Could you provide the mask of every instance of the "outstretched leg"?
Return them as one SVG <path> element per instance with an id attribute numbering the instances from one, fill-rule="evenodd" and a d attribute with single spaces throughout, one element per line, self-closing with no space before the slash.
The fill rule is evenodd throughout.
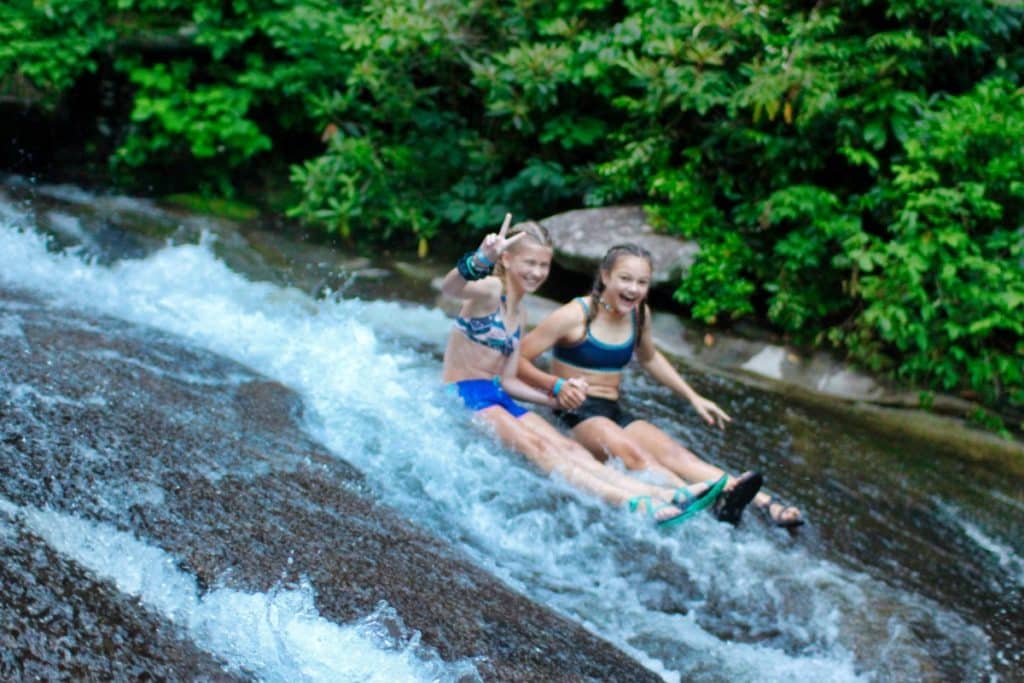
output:
<path id="1" fill-rule="evenodd" d="M 635 420 L 624 429 L 624 433 L 652 455 L 661 465 L 688 481 L 716 479 L 727 473 L 721 469 L 701 459 L 691 451 L 684 447 L 658 427 L 644 420 Z M 730 486 L 734 478 L 730 476 Z"/>
<path id="2" fill-rule="evenodd" d="M 598 461 L 579 444 L 563 435 L 548 422 L 533 412 L 520 418 L 521 422 L 540 438 L 544 449 L 549 450 L 559 462 L 553 469 L 560 470 L 569 464 L 587 478 L 595 478 L 609 485 L 629 498 L 639 495 L 648 495 L 664 500 L 671 500 L 674 493 L 674 487 L 666 487 L 642 481 Z M 694 493 L 700 493 L 699 487 Z M 581 475 L 574 471 L 574 476 Z"/>
<path id="3" fill-rule="evenodd" d="M 683 486 L 685 482 L 677 473 L 666 467 L 640 442 L 632 437 L 617 424 L 608 418 L 599 416 L 590 418 L 576 425 L 572 431 L 573 438 L 589 451 L 595 457 L 602 461 L 606 460 L 608 456 L 618 457 L 629 470 L 644 470 L 654 473 L 668 484 L 674 487 Z"/>
<path id="4" fill-rule="evenodd" d="M 690 502 L 701 499 L 714 488 L 712 481 L 687 484 L 677 479 L 668 487 L 647 483 L 596 460 L 591 453 L 575 441 L 564 436 L 548 422 L 533 412 L 522 417 L 521 421 L 537 434 L 562 457 L 566 459 L 576 467 L 580 468 L 589 476 L 598 478 L 621 490 L 626 491 L 631 498 L 641 495 L 651 495 L 664 500 L 671 500 L 679 504 L 683 501 L 689 501 L 684 507 L 689 508 Z"/>
<path id="5" fill-rule="evenodd" d="M 499 438 L 509 446 L 523 454 L 546 473 L 557 473 L 575 486 L 617 506 L 624 506 L 631 500 L 644 497 L 661 502 L 653 516 L 660 524 L 683 514 L 685 508 L 669 504 L 675 492 L 671 489 L 645 483 L 598 462 L 578 444 L 565 437 L 539 416 L 530 412 L 517 419 L 499 406 L 476 413 L 480 418 L 493 427 Z M 699 486 L 690 492 L 698 498 L 707 490 Z"/>
<path id="6" fill-rule="evenodd" d="M 687 481 L 706 480 L 716 478 L 729 473 L 703 460 L 680 444 L 658 427 L 646 421 L 638 420 L 626 426 L 625 432 L 656 457 L 661 464 Z M 758 508 L 765 512 L 772 521 L 781 526 L 795 526 L 803 523 L 800 510 L 792 506 L 785 506 L 773 501 L 771 496 L 759 491 L 751 502 Z M 728 489 L 732 489 L 736 482 L 736 478 L 729 474 Z"/>

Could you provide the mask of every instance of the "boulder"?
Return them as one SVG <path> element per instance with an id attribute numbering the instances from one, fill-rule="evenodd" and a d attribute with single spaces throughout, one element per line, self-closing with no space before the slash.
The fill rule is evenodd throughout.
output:
<path id="1" fill-rule="evenodd" d="M 550 233 L 554 244 L 556 261 L 564 268 L 593 275 L 609 247 L 625 242 L 634 242 L 652 253 L 654 269 L 652 279 L 654 286 L 666 286 L 673 287 L 691 266 L 700 247 L 695 242 L 656 233 L 648 221 L 645 210 L 638 205 L 575 210 L 555 215 L 539 221 Z"/>

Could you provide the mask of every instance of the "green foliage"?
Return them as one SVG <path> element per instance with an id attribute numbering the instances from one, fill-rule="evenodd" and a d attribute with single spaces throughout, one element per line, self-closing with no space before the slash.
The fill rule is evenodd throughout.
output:
<path id="1" fill-rule="evenodd" d="M 353 227 L 371 230 L 385 240 L 398 225 L 424 238 L 433 237 L 438 221 L 421 208 L 421 203 L 414 201 L 420 185 L 394 181 L 410 180 L 403 172 L 416 165 L 417 150 L 411 146 L 379 144 L 374 138 L 335 135 L 327 153 L 293 170 L 293 181 L 302 187 L 302 202 L 290 212 L 292 216 L 313 217 L 329 232 L 338 234 L 347 239 L 353 236 Z"/>
<path id="2" fill-rule="evenodd" d="M 238 201 L 214 198 L 196 194 L 175 194 L 166 196 L 164 200 L 193 212 L 206 214 L 231 220 L 242 221 L 252 220 L 259 215 L 259 210 L 252 206 Z"/>
<path id="3" fill-rule="evenodd" d="M 721 311 L 727 311 L 731 315 L 737 317 L 753 312 L 751 297 L 757 286 L 744 274 L 743 265 L 753 257 L 750 248 L 737 233 L 726 233 L 722 239 L 702 246 L 700 257 L 680 285 L 675 295 L 678 300 L 691 306 L 695 316 L 713 324 L 717 322 L 717 317 Z"/>
<path id="4" fill-rule="evenodd" d="M 830 344 L 865 365 L 935 390 L 960 392 L 986 405 L 978 420 L 1024 412 L 1024 179 L 1024 111 L 1019 74 L 1024 72 L 1024 5 L 1006 0 L 840 0 L 828 3 L 755 3 L 730 0 L 570 0 L 491 3 L 474 0 L 232 0 L 73 0 L 61 3 L 17 1 L 0 7 L 0 94 L 27 95 L 54 108 L 74 85 L 103 67 L 120 75 L 131 94 L 113 162 L 123 178 L 180 177 L 184 189 L 215 188 L 223 196 L 296 138 L 307 151 L 291 172 L 299 197 L 291 216 L 364 246 L 457 241 L 494 225 L 504 211 L 535 218 L 583 204 L 643 203 L 661 230 L 699 240 L 701 253 L 675 296 L 695 317 L 720 323 L 757 316 L 797 343 Z"/>
<path id="5" fill-rule="evenodd" d="M 1022 97 L 1011 64 L 1021 64 L 1022 9 L 951 1 L 943 3 L 891 3 L 886 7 L 887 21 L 873 30 L 866 23 L 878 7 L 872 2 L 819 5 L 811 11 L 760 5 L 756 13 L 730 3 L 644 3 L 594 50 L 594 54 L 614 54 L 615 66 L 595 69 L 605 84 L 621 78 L 609 103 L 625 114 L 623 126 L 612 134 L 615 153 L 595 166 L 603 183 L 588 196 L 602 202 L 642 196 L 665 229 L 700 240 L 701 256 L 675 294 L 697 316 L 711 323 L 757 313 L 801 343 L 831 342 L 864 364 L 937 389 L 962 392 L 1013 415 L 1024 407 L 1024 367 L 1021 292 L 1023 215 L 1021 211 Z"/>
<path id="6" fill-rule="evenodd" d="M 1024 180 L 1024 92 L 1011 82 L 998 78 L 983 82 L 974 90 L 958 97 L 942 98 L 926 112 L 908 140 L 891 177 L 880 185 L 878 211 L 887 218 L 888 237 L 873 244 L 874 261 L 861 280 L 858 295 L 866 304 L 856 320 L 860 338 L 869 342 L 852 350 L 868 362 L 873 361 L 871 349 L 896 349 L 899 374 L 947 390 L 967 387 L 988 405 L 1022 405 L 1024 391 Z"/>
<path id="7" fill-rule="evenodd" d="M 105 8 L 94 0 L 70 0 L 58 3 L 40 3 L 27 0 L 8 0 L 0 6 L 0 97 L 7 94 L 35 100 L 50 108 L 55 107 L 62 93 L 70 88 L 81 75 L 96 70 L 95 53 L 116 34 L 103 22 Z"/>
<path id="8" fill-rule="evenodd" d="M 229 168 L 239 166 L 263 150 L 271 149 L 271 141 L 254 122 L 246 118 L 253 96 L 249 90 L 218 84 L 192 84 L 193 65 L 189 62 L 175 62 L 169 68 L 161 63 L 149 67 L 126 61 L 119 66 L 128 71 L 130 81 L 137 86 L 129 131 L 113 162 L 131 167 L 169 165 L 189 157 L 202 162 L 212 159 Z"/>

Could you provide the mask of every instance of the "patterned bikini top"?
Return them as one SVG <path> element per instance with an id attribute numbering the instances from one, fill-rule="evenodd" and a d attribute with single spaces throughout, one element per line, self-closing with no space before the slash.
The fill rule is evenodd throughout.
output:
<path id="1" fill-rule="evenodd" d="M 455 319 L 455 324 L 466 336 L 470 340 L 496 350 L 507 356 L 511 356 L 519 345 L 521 334 L 521 328 L 517 328 L 513 333 L 509 334 L 499 315 L 507 297 L 501 295 L 501 304 L 495 311 L 488 315 L 477 317 L 467 318 L 460 316 Z"/>

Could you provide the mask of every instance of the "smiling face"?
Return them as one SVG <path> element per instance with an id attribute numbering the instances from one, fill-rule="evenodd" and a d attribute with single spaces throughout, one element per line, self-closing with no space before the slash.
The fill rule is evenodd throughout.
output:
<path id="1" fill-rule="evenodd" d="M 601 271 L 601 281 L 605 285 L 600 299 L 614 312 L 624 315 L 637 308 L 646 297 L 650 287 L 651 277 L 651 265 L 647 259 L 630 254 L 622 254 L 615 260 L 610 269 Z"/>
<path id="2" fill-rule="evenodd" d="M 501 256 L 507 286 L 517 288 L 526 293 L 534 293 L 547 279 L 552 261 L 553 251 L 550 247 L 543 246 L 528 236 L 519 241 Z"/>

